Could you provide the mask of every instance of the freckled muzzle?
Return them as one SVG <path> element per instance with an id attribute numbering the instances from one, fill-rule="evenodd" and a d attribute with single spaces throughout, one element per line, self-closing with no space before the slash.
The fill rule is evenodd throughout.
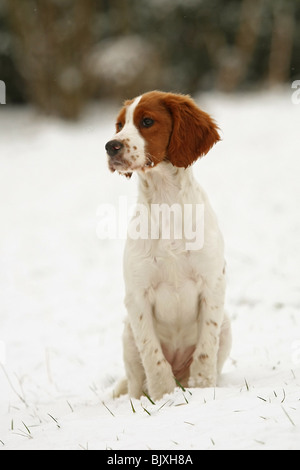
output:
<path id="1" fill-rule="evenodd" d="M 109 158 L 108 164 L 111 171 L 114 171 L 118 169 L 120 170 L 125 166 L 125 162 L 123 158 L 124 150 L 124 145 L 121 141 L 117 140 L 112 140 L 106 143 L 105 147 L 106 151 Z"/>
<path id="2" fill-rule="evenodd" d="M 141 163 L 136 161 L 140 158 L 136 152 L 138 147 L 133 146 L 132 150 L 128 142 L 130 140 L 125 138 L 125 141 L 114 139 L 110 141 L 105 145 L 106 152 L 109 158 L 108 163 L 109 169 L 113 172 L 116 170 L 122 173 L 129 171 L 132 171 L 137 169 L 144 170 L 155 165 L 151 158 L 147 156 L 146 160 Z"/>

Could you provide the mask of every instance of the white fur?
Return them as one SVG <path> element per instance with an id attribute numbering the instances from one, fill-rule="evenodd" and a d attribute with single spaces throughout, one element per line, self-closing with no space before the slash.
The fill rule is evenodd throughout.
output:
<path id="1" fill-rule="evenodd" d="M 139 179 L 139 190 L 138 203 L 150 208 L 153 203 L 180 204 L 204 204 L 204 243 L 202 249 L 186 251 L 186 238 L 179 239 L 127 239 L 124 256 L 124 274 L 126 293 L 125 303 L 128 311 L 123 338 L 125 367 L 127 379 L 122 381 L 115 390 L 115 397 L 128 391 L 131 396 L 138 398 L 146 391 L 152 399 L 159 399 L 166 393 L 172 392 L 176 384 L 171 366 L 166 357 L 179 367 L 192 355 L 188 379 L 181 384 L 185 386 L 215 387 L 217 382 L 217 377 L 229 353 L 231 345 L 230 323 L 224 312 L 225 279 L 223 239 L 219 229 L 216 217 L 204 192 L 195 180 L 191 168 L 177 168 L 167 162 L 161 162 L 154 168 L 138 171 Z M 122 131 L 122 138 L 126 137 L 126 132 L 130 132 L 132 146 L 132 124 L 128 122 Z M 141 138 L 139 134 L 134 144 L 141 149 Z"/>
<path id="2" fill-rule="evenodd" d="M 115 134 L 113 138 L 125 142 L 126 148 L 125 152 L 124 159 L 130 165 L 130 169 L 133 170 L 144 166 L 146 162 L 145 149 L 145 144 L 144 140 L 138 131 L 134 124 L 133 120 L 134 112 L 140 101 L 141 97 L 142 96 L 138 96 L 127 108 L 126 113 L 126 118 L 125 124 L 121 131 Z M 120 169 L 120 173 L 125 172 L 125 174 L 128 169 L 124 168 Z"/>

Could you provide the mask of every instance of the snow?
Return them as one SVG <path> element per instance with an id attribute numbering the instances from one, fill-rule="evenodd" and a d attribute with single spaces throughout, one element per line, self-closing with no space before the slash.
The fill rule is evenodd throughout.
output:
<path id="1" fill-rule="evenodd" d="M 130 401 L 127 395 L 115 400 L 111 395 L 113 383 L 123 375 L 121 338 L 124 320 L 122 265 L 123 239 L 102 240 L 97 236 L 98 210 L 102 203 L 117 205 L 121 196 L 134 201 L 137 189 L 135 176 L 130 181 L 107 170 L 104 144 L 112 135 L 116 108 L 104 102 L 89 110 L 78 124 L 70 124 L 38 115 L 30 108 L 0 107 L 0 218 L 1 222 L 0 241 L 0 306 L 0 446 L 3 450 L 38 449 L 188 450 L 197 449 L 300 449 L 300 339 L 299 248 L 300 230 L 298 205 L 300 201 L 299 170 L 299 120 L 300 106 L 292 103 L 290 89 L 244 95 L 203 95 L 196 98 L 200 106 L 214 116 L 222 130 L 223 141 L 193 167 L 196 175 L 208 194 L 219 219 L 225 239 L 228 280 L 226 307 L 232 319 L 233 333 L 233 349 L 217 388 L 177 390 L 153 404 L 146 398 Z"/>

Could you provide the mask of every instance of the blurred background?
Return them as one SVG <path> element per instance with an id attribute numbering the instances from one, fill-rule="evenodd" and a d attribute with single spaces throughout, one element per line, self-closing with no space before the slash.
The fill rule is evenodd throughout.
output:
<path id="1" fill-rule="evenodd" d="M 291 88 L 292 82 L 300 81 L 300 0 L 0 0 L 0 92 L 6 84 L 6 105 L 0 106 L 0 343 L 6 347 L 6 364 L 0 366 L 0 448 L 80 448 L 136 448 L 135 443 L 145 439 L 146 448 L 178 448 L 177 443 L 198 448 L 205 440 L 216 448 L 232 448 L 237 441 L 250 449 L 263 444 L 265 448 L 299 448 L 299 439 L 287 416 L 299 427 L 300 335 L 299 241 L 300 237 L 299 133 L 300 91 Z M 222 386 L 228 387 L 224 396 L 219 391 L 210 404 L 218 435 L 211 435 L 211 422 L 190 428 L 193 434 L 172 437 L 174 447 L 169 447 L 170 433 L 153 433 L 136 420 L 132 431 L 132 410 L 127 400 L 116 406 L 106 400 L 111 383 L 123 376 L 122 345 L 121 339 L 125 314 L 122 264 L 124 237 L 102 240 L 97 233 L 102 207 L 115 207 L 117 229 L 124 220 L 124 195 L 130 209 L 137 196 L 136 174 L 130 181 L 108 171 L 105 144 L 113 135 L 115 117 L 122 101 L 152 89 L 191 94 L 202 109 L 212 115 L 220 127 L 223 140 L 192 168 L 196 178 L 207 192 L 218 217 L 225 242 L 228 283 L 226 302 L 232 320 L 234 345 Z M 243 413 L 237 429 L 237 413 L 232 412 L 237 396 Z M 259 396 L 266 398 L 267 409 L 255 408 Z M 171 417 L 180 433 L 183 417 Z M 204 396 L 193 394 L 198 412 Z M 156 421 L 156 429 L 167 430 L 166 421 Z M 283 390 L 286 415 L 279 408 Z M 52 415 L 63 425 L 58 433 Z M 103 408 L 103 417 L 99 408 L 88 409 L 91 402 Z M 254 406 L 258 415 L 268 416 L 267 421 L 254 416 Z M 251 386 L 244 395 L 245 382 Z M 113 419 L 107 409 L 116 411 Z"/>
<path id="2" fill-rule="evenodd" d="M 88 103 L 105 98 L 122 100 L 152 89 L 188 93 L 215 90 L 231 92 L 266 89 L 278 84 L 289 83 L 299 77 L 300 63 L 300 0 L 25 0 L 0 0 L 0 79 L 6 83 L 6 104 L 32 103 L 45 113 L 73 120 L 77 119 Z"/>

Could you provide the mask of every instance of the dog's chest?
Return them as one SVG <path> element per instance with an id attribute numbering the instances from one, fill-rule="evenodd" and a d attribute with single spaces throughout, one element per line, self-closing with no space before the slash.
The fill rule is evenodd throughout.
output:
<path id="1" fill-rule="evenodd" d="M 149 258 L 145 264 L 143 277 L 145 282 L 144 288 L 153 307 L 153 312 L 154 318 L 158 324 L 163 325 L 167 328 L 171 326 L 176 326 L 180 329 L 191 322 L 195 321 L 199 310 L 198 306 L 202 283 L 202 278 L 197 267 L 197 254 L 186 252 L 181 254 Z"/>

